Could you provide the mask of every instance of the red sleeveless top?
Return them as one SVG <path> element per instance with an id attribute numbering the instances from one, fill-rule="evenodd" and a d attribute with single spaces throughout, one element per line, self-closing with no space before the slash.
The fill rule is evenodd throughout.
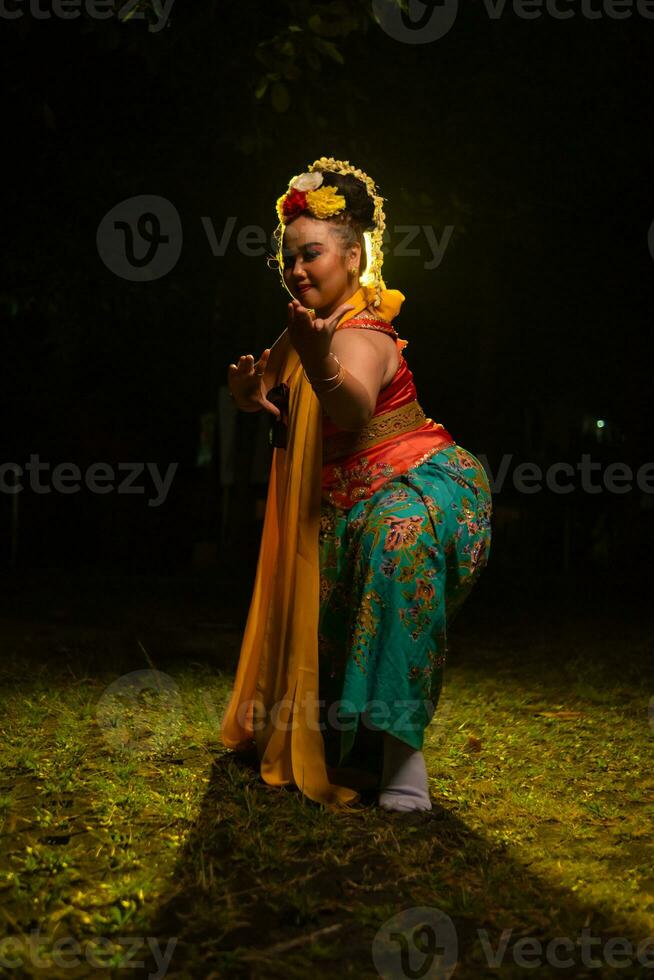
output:
<path id="1" fill-rule="evenodd" d="M 418 402 L 414 378 L 402 352 L 408 342 L 399 338 L 391 323 L 363 314 L 344 323 L 339 329 L 354 328 L 375 329 L 393 336 L 399 352 L 399 366 L 391 382 L 379 392 L 373 416 L 364 429 L 353 432 L 340 429 L 322 410 L 323 449 L 322 492 L 324 500 L 340 508 L 348 509 L 361 499 L 369 498 L 388 480 L 413 468 L 455 441 L 442 425 L 426 417 Z"/>

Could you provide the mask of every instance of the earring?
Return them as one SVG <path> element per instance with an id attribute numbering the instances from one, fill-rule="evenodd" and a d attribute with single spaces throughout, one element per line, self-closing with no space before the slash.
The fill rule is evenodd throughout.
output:
<path id="1" fill-rule="evenodd" d="M 357 275 L 357 270 L 356 268 L 352 268 L 348 270 L 351 275 Z"/>

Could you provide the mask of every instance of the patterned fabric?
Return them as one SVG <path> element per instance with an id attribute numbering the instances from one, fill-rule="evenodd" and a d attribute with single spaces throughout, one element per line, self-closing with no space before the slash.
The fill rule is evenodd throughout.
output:
<path id="1" fill-rule="evenodd" d="M 263 781 L 274 786 L 295 784 L 307 798 L 326 805 L 350 806 L 360 795 L 331 772 L 325 754 L 335 748 L 328 728 L 319 724 L 321 714 L 330 725 L 331 701 L 319 712 L 319 700 L 335 696 L 341 712 L 350 698 L 350 732 L 336 731 L 336 761 L 356 752 L 356 728 L 361 711 L 379 697 L 390 713 L 385 719 L 373 712 L 372 721 L 404 738 L 410 745 L 421 745 L 424 726 L 435 705 L 447 626 L 487 559 L 490 535 L 490 492 L 482 465 L 458 446 L 451 445 L 434 452 L 434 432 L 429 443 L 430 458 L 417 460 L 402 473 L 363 488 L 371 492 L 346 509 L 321 500 L 321 407 L 304 375 L 298 354 L 286 340 L 275 383 L 289 386 L 287 448 L 274 448 L 257 570 L 232 693 L 220 726 L 223 745 L 240 751 L 256 746 Z M 398 290 L 383 290 L 377 317 L 389 324 L 398 314 L 405 297 Z M 373 298 L 364 286 L 349 299 L 352 306 L 339 325 L 364 313 Z M 392 410 L 402 374 L 409 393 L 411 380 L 400 365 L 393 384 L 381 393 L 377 404 Z M 385 443 L 385 454 L 415 434 L 409 432 Z M 293 724 L 276 724 L 280 705 Z M 401 700 L 408 690 L 409 714 Z M 364 461 L 377 447 L 364 451 Z M 428 679 L 430 701 L 424 699 Z"/>
<path id="2" fill-rule="evenodd" d="M 360 715 L 367 709 L 372 723 L 421 750 L 425 729 L 439 701 L 447 652 L 447 628 L 457 614 L 490 556 L 492 499 L 487 477 L 480 460 L 455 443 L 394 478 L 346 512 L 324 500 L 321 507 L 319 648 L 321 721 L 328 765 L 354 764 L 352 751 L 357 734 L 368 737 L 359 725 Z M 366 767 L 380 771 L 382 742 L 379 738 L 366 748 Z"/>
<path id="3" fill-rule="evenodd" d="M 225 747 L 241 751 L 256 746 L 263 781 L 275 786 L 295 784 L 307 798 L 324 805 L 348 806 L 360 796 L 354 788 L 332 781 L 326 767 L 324 741 L 319 726 L 318 682 L 319 678 L 318 631 L 320 570 L 319 543 L 322 453 L 320 404 L 303 372 L 302 364 L 285 331 L 281 338 L 280 361 L 273 381 L 289 385 L 287 448 L 274 448 L 257 567 L 232 693 L 221 722 L 221 738 Z M 405 298 L 399 290 L 383 289 L 376 316 L 390 323 L 397 317 Z M 352 308 L 344 314 L 340 324 L 364 312 L 375 299 L 376 289 L 363 285 L 348 300 Z M 293 725 L 275 724 L 280 706 L 293 717 Z"/>
<path id="4" fill-rule="evenodd" d="M 413 430 L 426 422 L 426 416 L 420 404 L 415 400 L 373 417 L 368 425 L 353 432 L 346 431 L 323 438 L 323 461 L 329 462 L 352 453 L 371 448 L 384 440 Z"/>

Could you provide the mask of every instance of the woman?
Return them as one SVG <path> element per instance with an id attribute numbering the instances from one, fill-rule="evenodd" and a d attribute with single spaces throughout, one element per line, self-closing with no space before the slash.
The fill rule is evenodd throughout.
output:
<path id="1" fill-rule="evenodd" d="M 263 779 L 271 785 L 295 785 L 310 799 L 330 805 L 347 805 L 360 799 L 358 790 L 374 784 L 381 808 L 399 811 L 432 809 L 422 748 L 424 733 L 440 697 L 447 646 L 447 629 L 489 558 L 491 498 L 487 477 L 479 461 L 457 444 L 443 426 L 424 416 L 403 352 L 405 345 L 391 325 L 405 298 L 399 291 L 387 289 L 381 276 L 384 212 L 373 180 L 346 162 L 323 157 L 289 182 L 288 191 L 277 200 L 278 267 L 289 295 L 287 330 L 258 360 L 245 354 L 227 370 L 230 392 L 240 410 L 271 412 L 276 433 L 258 568 L 233 693 L 222 722 L 223 744 L 240 751 L 256 745 Z"/>

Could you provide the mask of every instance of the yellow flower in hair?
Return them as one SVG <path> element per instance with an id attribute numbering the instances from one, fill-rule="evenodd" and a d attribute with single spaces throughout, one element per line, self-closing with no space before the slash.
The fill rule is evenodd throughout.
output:
<path id="1" fill-rule="evenodd" d="M 368 195 L 374 204 L 373 222 L 374 227 L 364 233 L 367 262 L 366 272 L 360 277 L 360 284 L 368 290 L 370 297 L 369 301 L 375 308 L 380 306 L 382 293 L 386 288 L 382 275 L 384 233 L 386 226 L 383 206 L 384 198 L 379 194 L 374 181 L 366 174 L 346 161 L 337 160 L 331 157 L 321 157 L 308 166 L 307 171 L 291 179 L 286 194 L 276 200 L 276 208 L 279 224 L 274 234 L 279 246 L 277 262 L 279 270 L 283 269 L 281 242 L 283 238 L 284 227 L 299 214 L 306 212 L 317 218 L 328 218 L 343 211 L 347 204 L 345 196 L 339 195 L 336 187 L 322 185 L 323 173 L 351 174 L 365 185 Z"/>
<path id="2" fill-rule="evenodd" d="M 346 200 L 344 196 L 338 194 L 338 189 L 334 186 L 322 186 L 316 190 L 306 192 L 307 204 L 307 208 L 312 215 L 317 218 L 327 218 L 342 211 L 346 206 Z"/>
<path id="3" fill-rule="evenodd" d="M 285 217 L 283 211 L 283 204 L 287 196 L 288 191 L 277 199 L 276 206 L 276 212 L 280 223 L 283 224 L 285 221 Z"/>

